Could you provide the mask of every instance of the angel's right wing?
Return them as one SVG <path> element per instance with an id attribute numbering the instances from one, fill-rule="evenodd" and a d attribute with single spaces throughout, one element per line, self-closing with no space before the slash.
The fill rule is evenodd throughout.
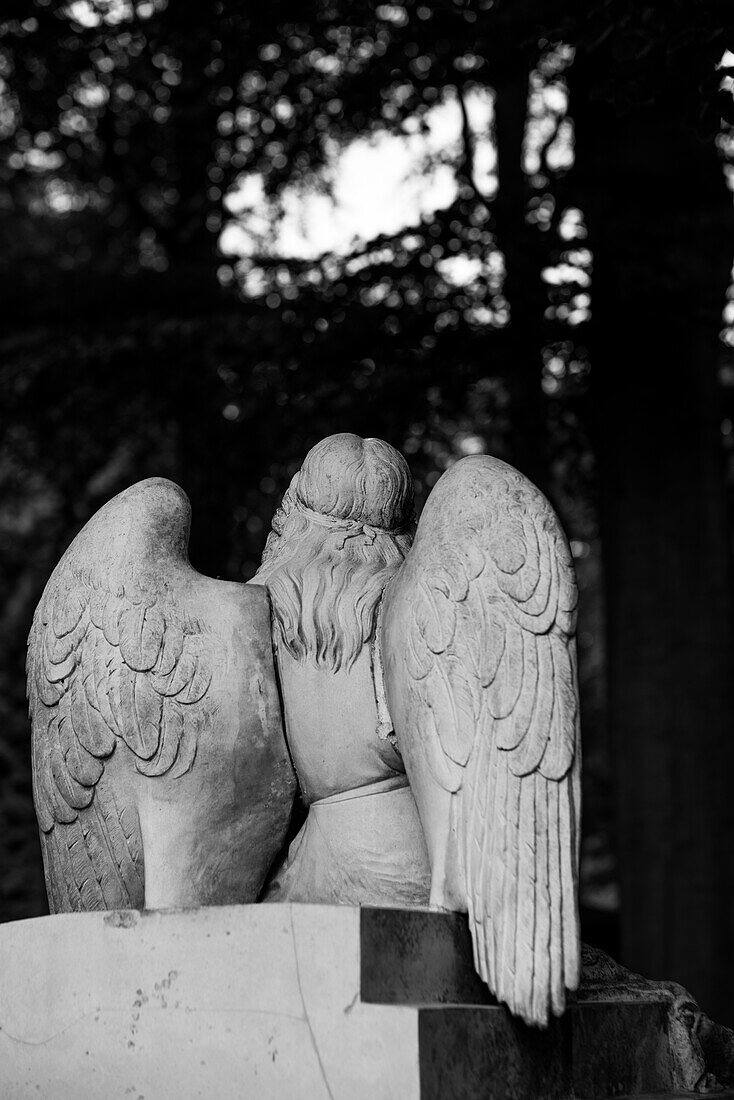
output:
<path id="1" fill-rule="evenodd" d="M 384 594 L 382 621 L 382 643 L 388 704 L 427 838 L 432 871 L 432 904 L 468 911 L 477 969 L 494 993 L 527 1022 L 542 1025 L 564 1010 L 566 988 L 575 989 L 579 975 L 577 884 L 580 801 L 580 758 L 575 640 L 576 583 L 567 543 L 552 509 L 540 492 L 515 469 L 485 455 L 461 460 L 438 481 L 422 514 L 413 549 Z"/>

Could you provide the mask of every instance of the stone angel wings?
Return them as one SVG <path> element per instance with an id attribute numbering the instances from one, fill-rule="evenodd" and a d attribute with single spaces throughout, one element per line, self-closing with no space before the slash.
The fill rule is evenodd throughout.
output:
<path id="1" fill-rule="evenodd" d="M 438 481 L 422 515 L 413 547 L 383 596 L 382 634 L 387 700 L 426 836 L 431 866 L 431 905 L 468 912 L 476 969 L 495 995 L 529 1023 L 542 1024 L 565 1009 L 565 989 L 577 988 L 580 956 L 577 904 L 580 795 L 580 752 L 575 640 L 576 583 L 566 539 L 548 502 L 520 473 L 498 460 L 479 455 L 461 460 Z"/>
<path id="2" fill-rule="evenodd" d="M 34 793 L 51 911 L 178 906 L 255 900 L 287 829 L 295 784 L 285 744 L 272 662 L 268 604 L 264 590 L 200 576 L 187 560 L 190 507 L 185 494 L 169 480 L 151 478 L 131 487 L 104 506 L 78 535 L 53 572 L 36 611 L 28 643 L 28 693 L 31 722 Z"/>
<path id="3" fill-rule="evenodd" d="M 565 991 L 578 983 L 580 951 L 577 910 L 580 754 L 575 642 L 576 585 L 566 540 L 549 503 L 520 473 L 487 455 L 462 459 L 437 481 L 415 531 L 412 484 L 403 456 L 383 442 L 345 434 L 329 437 L 310 451 L 277 512 L 260 572 L 248 585 L 211 580 L 187 563 L 189 504 L 180 488 L 160 478 L 142 482 L 110 501 L 74 540 L 46 586 L 29 637 L 28 670 L 35 798 L 52 910 L 286 901 L 431 907 L 468 912 L 477 971 L 497 997 L 529 1023 L 542 1026 L 565 1009 Z M 307 814 L 301 830 L 283 853 L 297 783 Z"/>

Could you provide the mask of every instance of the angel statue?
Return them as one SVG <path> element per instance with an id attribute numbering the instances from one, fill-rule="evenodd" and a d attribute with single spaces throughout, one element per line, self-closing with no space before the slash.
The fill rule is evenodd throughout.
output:
<path id="1" fill-rule="evenodd" d="M 385 442 L 339 433 L 311 449 L 276 513 L 259 572 L 247 586 L 214 581 L 193 572 L 186 559 L 187 505 L 180 489 L 162 480 L 139 483 L 106 505 L 75 540 L 52 577 L 37 611 L 29 644 L 29 689 L 33 727 L 35 795 L 53 909 L 261 900 L 424 907 L 467 912 L 477 971 L 497 997 L 528 1023 L 542 1026 L 565 1009 L 565 994 L 579 983 L 580 953 L 577 906 L 580 754 L 575 642 L 576 583 L 566 540 L 548 501 L 516 469 L 488 456 L 470 456 L 453 465 L 435 485 L 416 528 L 411 476 L 403 456 Z M 308 814 L 299 832 L 279 859 L 294 796 L 294 774 Z"/>
<path id="2" fill-rule="evenodd" d="M 516 469 L 488 456 L 465 457 L 442 476 L 429 497 L 415 535 L 412 482 L 404 457 L 383 441 L 341 433 L 314 446 L 284 496 L 254 582 L 267 585 L 272 604 L 275 652 L 282 693 L 286 734 L 303 797 L 310 805 L 305 824 L 267 890 L 265 900 L 363 903 L 377 905 L 421 904 L 468 912 L 477 971 L 497 997 L 528 1022 L 542 1025 L 565 1009 L 565 992 L 578 984 L 580 951 L 577 906 L 580 756 L 575 641 L 576 582 L 566 539 L 548 502 Z"/>

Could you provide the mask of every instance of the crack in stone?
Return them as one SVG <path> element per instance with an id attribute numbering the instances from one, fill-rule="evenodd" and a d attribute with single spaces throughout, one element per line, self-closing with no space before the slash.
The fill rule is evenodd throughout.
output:
<path id="1" fill-rule="evenodd" d="M 320 1054 L 311 1022 L 303 991 L 293 915 L 293 911 L 290 907 L 289 915 L 294 953 L 297 983 L 303 1010 L 303 1017 L 307 1026 L 312 1046 L 318 1062 L 324 1084 L 330 1100 L 334 1100 L 334 1096 L 330 1087 L 323 1062 Z"/>
<path id="2" fill-rule="evenodd" d="M 47 1044 L 58 1038 L 90 1016 L 99 1011 L 98 1009 L 93 1009 L 82 1014 L 51 1035 L 38 1039 L 27 1039 L 14 1035 L 0 1024 L 0 1037 L 5 1036 L 12 1042 L 31 1047 L 39 1047 Z"/>
<path id="3" fill-rule="evenodd" d="M 52 1042 L 91 1016 L 127 1016 L 130 1009 L 113 1007 L 106 1008 L 96 1007 L 79 1016 L 54 1033 L 39 1039 L 27 1039 L 14 1034 L 0 1024 L 0 1040 L 7 1038 L 10 1042 L 32 1047 L 39 1047 Z M 305 1015 L 259 1008 L 228 1007 L 224 1008 L 192 1006 L 175 1004 L 169 1007 L 169 1011 L 207 1015 L 245 1015 L 266 1016 L 303 1022 Z M 165 1011 L 162 1005 L 150 1004 L 146 1006 L 146 1014 Z"/>

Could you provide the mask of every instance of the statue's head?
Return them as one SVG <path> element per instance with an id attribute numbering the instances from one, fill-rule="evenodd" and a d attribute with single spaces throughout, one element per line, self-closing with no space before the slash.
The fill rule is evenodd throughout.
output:
<path id="1" fill-rule="evenodd" d="M 384 441 L 344 433 L 327 437 L 310 450 L 300 471 L 294 476 L 274 519 L 256 581 L 268 586 L 282 643 L 296 659 L 309 658 L 332 669 L 351 665 L 374 632 L 376 608 L 384 586 L 402 562 L 411 545 L 415 529 L 413 486 L 407 463 L 400 453 Z"/>

